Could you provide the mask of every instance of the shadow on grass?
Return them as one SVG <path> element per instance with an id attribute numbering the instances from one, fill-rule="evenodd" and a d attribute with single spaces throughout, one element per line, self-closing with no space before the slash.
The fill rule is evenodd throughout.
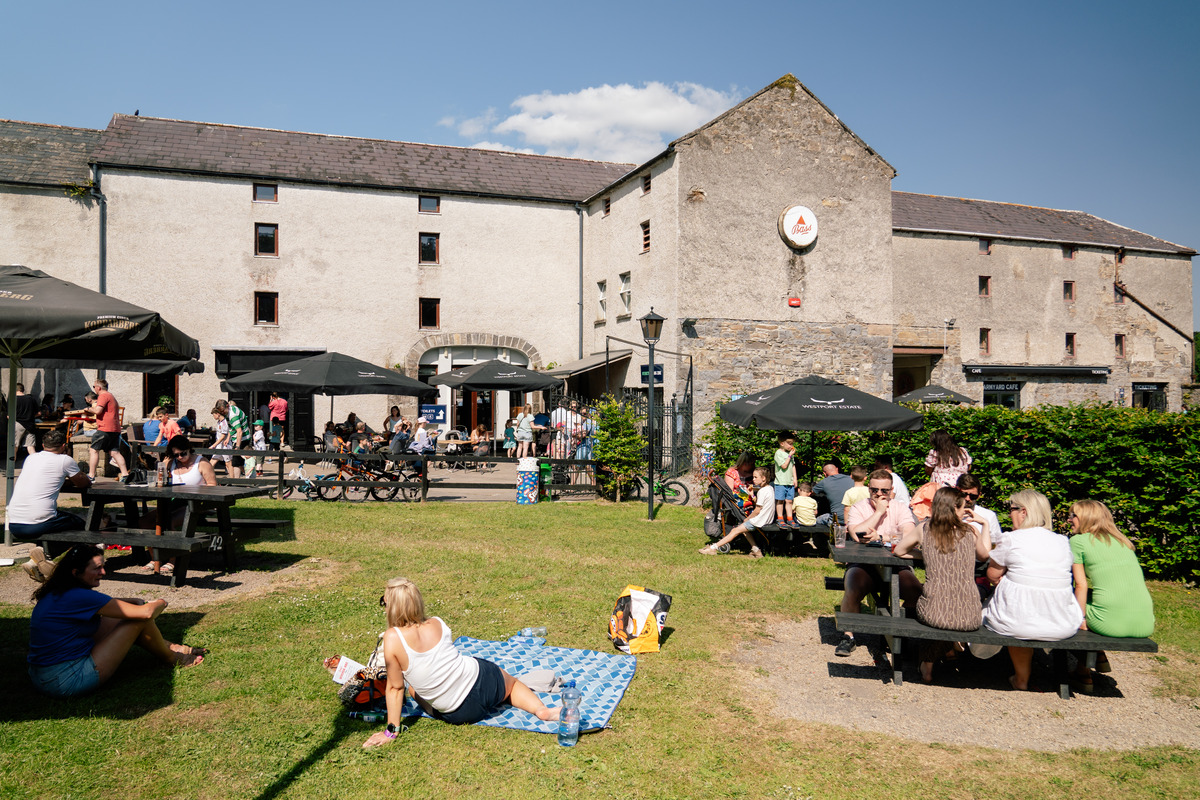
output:
<path id="1" fill-rule="evenodd" d="M 235 573 L 226 573 L 221 554 L 201 551 L 192 556 L 184 586 L 192 589 L 216 591 L 238 587 L 242 583 L 234 576 L 247 572 L 274 572 L 281 571 L 306 559 L 306 555 L 287 553 L 248 551 L 239 554 Z M 111 556 L 106 560 L 106 573 L 105 584 L 119 596 L 119 586 L 142 589 L 160 587 L 166 593 L 169 583 L 167 578 L 140 570 L 137 555 Z"/>
<path id="2" fill-rule="evenodd" d="M 268 786 L 257 796 L 254 800 L 271 800 L 286 792 L 309 768 L 318 763 L 330 753 L 349 739 L 365 741 L 377 727 L 364 725 L 361 721 L 351 720 L 343 707 L 334 718 L 333 730 L 325 741 L 313 748 L 311 752 Z M 401 724 L 404 729 L 410 729 L 419 721 L 427 718 L 416 716 L 402 719 Z"/>
<path id="3" fill-rule="evenodd" d="M 132 648 L 115 675 L 92 693 L 75 698 L 59 699 L 43 695 L 35 691 L 27 675 L 29 616 L 0 619 L 0 674 L 7 678 L 0 682 L 0 721 L 62 720 L 94 717 L 123 720 L 136 719 L 173 703 L 175 670 L 164 665 L 136 645 Z M 158 618 L 158 624 L 165 638 L 173 642 L 181 641 L 186 631 L 196 625 L 206 615 L 195 611 L 168 612 Z M 203 663 L 191 669 L 204 669 Z"/>

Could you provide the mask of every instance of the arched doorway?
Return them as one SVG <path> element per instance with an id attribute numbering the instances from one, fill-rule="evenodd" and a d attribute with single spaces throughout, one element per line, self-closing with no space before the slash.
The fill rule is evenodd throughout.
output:
<path id="1" fill-rule="evenodd" d="M 503 391 L 491 392 L 478 392 L 452 389 L 441 385 L 436 403 L 446 408 L 446 421 L 443 427 L 470 430 L 481 424 L 491 432 L 502 431 L 506 422 L 512 415 L 513 406 L 524 403 L 524 393 Z M 426 382 L 431 376 L 458 368 L 495 359 L 523 367 L 532 366 L 529 356 L 521 350 L 503 346 L 483 345 L 446 345 L 425 350 L 417 359 L 417 378 Z"/>

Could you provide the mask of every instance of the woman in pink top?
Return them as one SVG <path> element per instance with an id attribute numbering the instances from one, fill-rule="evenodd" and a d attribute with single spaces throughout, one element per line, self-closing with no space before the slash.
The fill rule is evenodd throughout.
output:
<path id="1" fill-rule="evenodd" d="M 286 422 L 288 405 L 287 401 L 279 396 L 278 392 L 272 392 L 268 404 L 270 420 L 268 421 L 273 424 L 277 419 L 280 422 L 282 427 L 286 430 Z M 281 431 L 280 438 L 280 445 L 283 445 L 283 434 Z"/>
<path id="2" fill-rule="evenodd" d="M 363 745 L 368 748 L 386 744 L 397 737 L 406 685 L 409 692 L 427 714 L 452 724 L 471 724 L 490 715 L 506 703 L 533 714 L 543 721 L 557 721 L 560 709 L 546 707 L 532 690 L 490 661 L 463 655 L 454 647 L 449 627 L 438 617 L 426 617 L 421 592 L 407 578 L 395 578 L 389 581 L 381 602 L 386 606 L 389 629 L 384 634 L 384 653 L 387 670 L 387 724 L 385 729 L 372 735 Z"/>

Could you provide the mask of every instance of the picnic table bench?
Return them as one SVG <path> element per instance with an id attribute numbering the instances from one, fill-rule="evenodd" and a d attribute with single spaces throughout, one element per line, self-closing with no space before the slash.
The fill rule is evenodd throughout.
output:
<path id="1" fill-rule="evenodd" d="M 714 537 L 710 532 L 709 537 L 714 541 L 724 537 L 728 532 L 745 521 L 746 516 L 733 492 L 729 489 L 722 476 L 710 476 L 708 490 L 714 517 L 719 523 L 719 533 Z M 755 529 L 756 534 L 761 532 L 769 548 L 773 553 L 776 549 L 775 540 L 779 540 L 785 548 L 790 546 L 796 542 L 810 538 L 828 545 L 829 530 L 827 526 L 814 525 L 810 526 L 782 527 L 774 523 Z"/>
<path id="2" fill-rule="evenodd" d="M 1052 641 L 1025 640 L 999 634 L 985 627 L 972 631 L 953 631 L 927 626 L 916 619 L 905 616 L 905 611 L 900 604 L 897 568 L 921 565 L 920 557 L 908 558 L 895 556 L 886 547 L 871 547 L 849 540 L 844 548 L 833 548 L 834 562 L 849 564 L 874 564 L 880 568 L 886 589 L 877 596 L 876 614 L 836 611 L 835 624 L 838 630 L 856 633 L 883 635 L 891 641 L 893 681 L 896 686 L 903 686 L 901 661 L 904 639 L 908 638 L 1001 646 L 1026 647 L 1051 650 L 1060 698 L 1069 699 L 1071 694 L 1066 663 L 1067 650 L 1084 652 L 1086 667 L 1094 669 L 1098 651 L 1158 652 L 1158 645 L 1149 638 L 1113 638 L 1082 630 L 1064 640 Z M 825 577 L 826 589 L 843 590 L 842 579 Z"/>
<path id="3" fill-rule="evenodd" d="M 257 535 L 254 524 L 274 521 L 246 520 L 240 528 L 233 525 L 230 510 L 237 500 L 267 494 L 270 486 L 190 486 L 176 485 L 159 487 L 105 482 L 91 485 L 81 493 L 88 510 L 85 530 L 41 534 L 38 539 L 49 557 L 73 544 L 112 544 L 133 546 L 143 556 L 146 548 L 159 551 L 159 558 L 177 556 L 176 566 L 170 580 L 171 587 L 181 585 L 186 579 L 191 553 L 206 550 L 221 551 L 226 572 L 236 570 L 236 546 L 238 542 Z M 125 526 L 100 531 L 104 507 L 109 502 L 123 505 Z M 137 528 L 142 501 L 158 504 L 154 528 Z M 172 503 L 181 503 L 185 510 L 181 531 L 170 531 Z M 197 531 L 200 526 L 216 529 L 211 533 Z"/>

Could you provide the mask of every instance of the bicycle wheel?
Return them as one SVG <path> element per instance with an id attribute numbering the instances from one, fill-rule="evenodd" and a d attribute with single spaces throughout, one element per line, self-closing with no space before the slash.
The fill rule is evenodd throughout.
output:
<path id="1" fill-rule="evenodd" d="M 352 481 L 372 481 L 376 480 L 375 476 L 363 468 L 357 466 L 349 470 L 342 470 L 339 480 Z M 343 486 L 343 498 L 352 502 L 363 502 L 369 494 L 369 487 L 359 486 Z"/>
<path id="2" fill-rule="evenodd" d="M 662 483 L 661 491 L 664 502 L 672 504 L 683 505 L 687 505 L 690 499 L 690 492 L 686 485 L 679 481 L 673 480 Z"/>
<path id="3" fill-rule="evenodd" d="M 398 486 L 392 486 L 384 487 L 376 486 L 370 488 L 370 494 L 373 499 L 380 501 L 389 501 L 395 498 L 399 490 Z M 395 481 L 402 479 L 398 476 L 389 474 L 375 475 L 373 480 L 380 481 Z"/>
<path id="4" fill-rule="evenodd" d="M 341 472 L 324 476 L 315 480 L 318 494 L 322 500 L 332 502 L 340 500 L 343 495 L 343 491 L 344 487 L 339 485 L 330 485 L 329 481 L 343 480 Z"/>

